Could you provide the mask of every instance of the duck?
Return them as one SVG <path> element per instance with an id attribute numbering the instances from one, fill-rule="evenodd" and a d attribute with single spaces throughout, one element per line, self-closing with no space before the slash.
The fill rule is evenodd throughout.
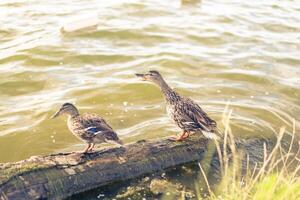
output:
<path id="1" fill-rule="evenodd" d="M 196 102 L 189 98 L 181 96 L 168 85 L 162 76 L 159 72 L 151 69 L 148 73 L 142 74 L 139 73 L 135 74 L 138 77 L 143 81 L 148 81 L 153 83 L 159 87 L 165 99 L 166 103 L 166 110 L 168 115 L 182 131 L 182 132 L 179 136 L 171 137 L 171 139 L 176 141 L 180 141 L 184 140 L 189 137 L 191 133 L 201 133 L 205 138 L 210 139 L 218 140 L 221 136 L 217 128 L 217 122 L 211 119 L 208 115 Z"/>
<path id="2" fill-rule="evenodd" d="M 93 148 L 94 148 L 95 144 L 108 143 L 114 143 L 122 146 L 123 142 L 119 138 L 117 134 L 109 124 L 101 117 L 96 114 L 90 113 L 85 113 L 81 115 L 78 110 L 73 104 L 69 103 L 64 103 L 60 108 L 51 118 L 53 119 L 61 115 L 65 114 L 68 116 L 67 125 L 70 131 L 78 138 L 88 144 L 86 148 L 81 152 L 83 153 L 92 152 Z"/>

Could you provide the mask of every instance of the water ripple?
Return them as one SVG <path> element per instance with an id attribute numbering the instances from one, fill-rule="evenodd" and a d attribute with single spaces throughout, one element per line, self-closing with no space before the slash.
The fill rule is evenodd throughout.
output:
<path id="1" fill-rule="evenodd" d="M 236 135 L 242 137 L 274 137 L 280 126 L 286 126 L 291 133 L 292 121 L 296 119 L 296 126 L 299 127 L 300 106 L 300 40 L 299 1 L 280 1 L 276 2 L 269 0 L 257 2 L 234 0 L 224 2 L 217 0 L 198 2 L 145 0 L 88 1 L 74 0 L 60 3 L 59 7 L 55 1 L 13 1 L 3 0 L 0 4 L 0 17 L 3 22 L 0 31 L 0 152 L 0 162 L 18 160 L 36 154 L 44 154 L 72 148 L 81 142 L 77 140 L 68 131 L 63 117 L 53 121 L 47 118 L 64 102 L 74 102 L 84 112 L 95 112 L 106 118 L 126 142 L 168 136 L 179 131 L 165 114 L 164 101 L 159 89 L 154 85 L 141 82 L 134 77 L 134 73 L 147 71 L 151 69 L 158 70 L 164 75 L 168 83 L 180 93 L 197 101 L 221 127 L 222 114 L 227 104 L 233 110 L 232 127 Z M 67 21 L 88 14 L 98 16 L 99 24 L 97 28 L 64 34 L 60 33 L 60 27 Z"/>

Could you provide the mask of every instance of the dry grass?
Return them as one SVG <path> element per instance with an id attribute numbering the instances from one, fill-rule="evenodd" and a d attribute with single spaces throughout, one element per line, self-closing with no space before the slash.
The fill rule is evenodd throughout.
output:
<path id="1" fill-rule="evenodd" d="M 232 111 L 226 109 L 223 115 L 223 124 L 225 128 L 224 135 L 224 144 L 221 146 L 216 140 L 217 151 L 219 156 L 222 178 L 217 187 L 212 190 L 205 173 L 200 163 L 199 162 L 200 171 L 204 179 L 209 194 L 205 199 L 198 188 L 197 197 L 198 199 L 221 200 L 279 200 L 293 200 L 300 199 L 300 165 L 299 152 L 294 152 L 295 148 L 299 149 L 299 143 L 296 147 L 292 145 L 295 144 L 295 121 L 293 124 L 293 133 L 289 148 L 287 149 L 281 146 L 282 139 L 285 133 L 285 127 L 281 128 L 277 136 L 277 142 L 271 151 L 267 151 L 266 145 L 264 145 L 264 158 L 262 163 L 251 168 L 249 165 L 249 157 L 237 151 L 235 144 L 233 135 L 230 126 L 230 119 Z M 242 158 L 247 160 L 246 172 L 242 174 Z"/>

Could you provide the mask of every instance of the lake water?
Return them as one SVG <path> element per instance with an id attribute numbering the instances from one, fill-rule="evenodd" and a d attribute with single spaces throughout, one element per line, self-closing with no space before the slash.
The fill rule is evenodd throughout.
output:
<path id="1" fill-rule="evenodd" d="M 48 119 L 63 102 L 74 102 L 82 112 L 94 112 L 104 117 L 126 142 L 163 137 L 175 134 L 180 131 L 167 117 L 163 98 L 157 86 L 139 81 L 133 74 L 153 69 L 160 71 L 168 83 L 181 94 L 190 97 L 199 103 L 208 114 L 220 124 L 223 111 L 227 103 L 233 111 L 231 123 L 235 135 L 243 138 L 258 137 L 268 138 L 275 136 L 281 126 L 286 126 L 289 132 L 294 118 L 298 129 L 300 116 L 300 1 L 282 1 L 268 0 L 262 1 L 232 0 L 224 1 L 218 0 L 185 2 L 166 0 L 122 0 L 107 1 L 93 0 L 48 1 L 26 0 L 1 0 L 0 5 L 0 162 L 16 161 L 35 155 L 84 149 L 85 145 L 71 134 L 66 127 L 66 117 L 60 117 L 54 120 Z M 59 29 L 67 21 L 87 15 L 95 15 L 99 20 L 99 26 L 95 29 L 68 34 L 62 34 Z"/>

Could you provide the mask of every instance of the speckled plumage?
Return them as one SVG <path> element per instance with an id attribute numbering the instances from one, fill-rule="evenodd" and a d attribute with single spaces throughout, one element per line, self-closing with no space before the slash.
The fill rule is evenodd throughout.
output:
<path id="1" fill-rule="evenodd" d="M 99 116 L 95 114 L 88 113 L 84 113 L 86 114 L 70 117 L 72 116 L 69 117 L 68 122 L 68 126 L 71 132 L 80 139 L 86 142 L 87 143 L 103 143 L 109 141 L 113 141 L 121 143 L 117 135 L 112 128 L 108 125 L 104 119 Z"/>
<path id="2" fill-rule="evenodd" d="M 208 117 L 208 116 L 201 108 L 201 107 L 192 100 L 188 98 L 182 97 L 174 91 L 172 90 L 167 90 L 169 91 L 164 91 L 166 102 L 166 106 L 167 112 L 170 118 L 173 119 L 177 126 L 181 128 L 183 130 L 187 132 L 202 132 L 204 131 L 209 133 L 213 133 L 216 131 L 217 125 L 215 121 Z M 215 136 L 210 136 L 213 137 Z"/>
<path id="3" fill-rule="evenodd" d="M 68 114 L 68 122 L 67 122 L 69 130 L 77 137 L 88 144 L 88 147 L 84 151 L 84 153 L 92 150 L 95 144 L 98 144 L 108 142 L 118 143 L 118 144 L 122 145 L 122 141 L 118 137 L 115 131 L 106 122 L 103 118 L 95 114 L 87 113 L 80 115 L 78 110 L 74 105 L 69 103 L 65 103 L 53 116 L 52 119 L 62 114 Z"/>
<path id="4" fill-rule="evenodd" d="M 136 74 L 136 76 L 140 77 L 144 80 L 153 82 L 159 86 L 161 90 L 164 95 L 166 102 L 166 108 L 167 112 L 171 119 L 175 122 L 177 126 L 181 128 L 183 131 L 182 135 L 176 140 L 180 140 L 184 139 L 188 137 L 190 133 L 197 132 L 202 133 L 206 138 L 213 139 L 219 139 L 219 134 L 217 130 L 217 125 L 215 121 L 208 117 L 208 115 L 203 111 L 199 105 L 189 98 L 183 97 L 181 96 L 171 88 L 167 84 L 162 77 L 159 72 L 155 71 L 150 71 L 146 74 Z"/>

